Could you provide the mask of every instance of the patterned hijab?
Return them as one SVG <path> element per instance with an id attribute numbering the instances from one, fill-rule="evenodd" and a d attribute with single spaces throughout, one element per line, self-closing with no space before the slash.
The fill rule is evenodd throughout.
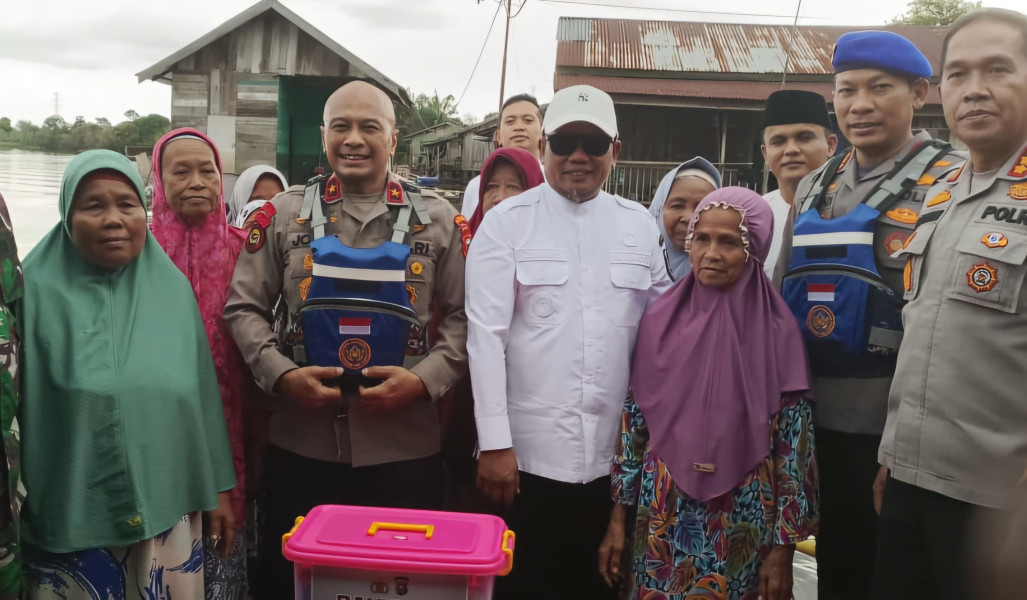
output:
<path id="1" fill-rule="evenodd" d="M 189 136 L 201 139 L 211 147 L 220 174 L 222 170 L 220 156 L 212 140 L 197 129 L 183 128 L 170 131 L 155 144 L 152 161 L 153 183 L 153 221 L 151 227 L 154 236 L 175 264 L 189 280 L 196 298 L 215 363 L 237 471 L 238 484 L 233 491 L 233 504 L 240 519 L 245 491 L 243 460 L 242 397 L 253 390 L 252 378 L 224 321 L 223 316 L 234 268 L 246 237 L 245 232 L 228 225 L 223 192 L 219 187 L 218 203 L 201 224 L 190 226 L 182 221 L 167 203 L 162 176 L 162 161 L 167 145 L 180 136 Z"/>

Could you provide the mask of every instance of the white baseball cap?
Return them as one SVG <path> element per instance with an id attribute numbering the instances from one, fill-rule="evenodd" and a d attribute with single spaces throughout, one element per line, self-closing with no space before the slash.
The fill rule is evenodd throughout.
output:
<path id="1" fill-rule="evenodd" d="M 613 100 L 608 94 L 594 87 L 585 85 L 577 85 L 562 89 L 555 93 L 546 111 L 543 123 L 543 130 L 546 135 L 550 135 L 563 126 L 573 122 L 586 122 L 595 125 L 612 138 L 616 138 L 618 134 L 617 123 Z"/>

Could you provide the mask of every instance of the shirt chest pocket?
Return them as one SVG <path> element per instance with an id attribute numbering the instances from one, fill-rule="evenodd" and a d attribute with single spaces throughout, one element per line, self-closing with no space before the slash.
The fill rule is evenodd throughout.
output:
<path id="1" fill-rule="evenodd" d="M 956 247 L 957 253 L 951 285 L 951 295 L 960 300 L 1010 313 L 1016 313 L 1027 266 L 1027 231 L 1019 231 L 996 227 L 990 224 L 972 224 L 965 228 Z"/>
<path id="2" fill-rule="evenodd" d="M 637 325 L 645 308 L 648 292 L 652 285 L 652 279 L 649 255 L 644 253 L 626 252 L 610 252 L 610 279 L 613 289 L 611 300 L 611 318 L 616 325 L 633 327 Z"/>
<path id="3" fill-rule="evenodd" d="M 518 300 L 522 305 L 521 313 L 526 321 L 538 325 L 555 325 L 563 322 L 568 308 L 566 301 L 566 284 L 569 278 L 569 265 L 566 251 L 561 249 L 521 249 L 515 251 L 516 279 L 518 286 Z"/>

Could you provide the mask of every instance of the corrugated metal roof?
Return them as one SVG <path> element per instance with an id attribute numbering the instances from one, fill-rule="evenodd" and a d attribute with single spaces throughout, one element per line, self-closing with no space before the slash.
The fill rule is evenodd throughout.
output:
<path id="1" fill-rule="evenodd" d="M 867 29 L 858 27 L 835 27 L 739 24 L 561 17 L 558 26 L 557 71 L 569 67 L 646 71 L 748 74 L 784 73 L 790 47 L 789 73 L 805 75 L 828 75 L 832 73 L 831 60 L 833 44 L 845 32 Z M 884 28 L 909 38 L 936 67 L 940 57 L 941 45 L 948 27 L 926 27 L 894 26 Z"/>
<path id="2" fill-rule="evenodd" d="M 763 103 L 772 92 L 782 89 L 779 82 L 734 80 L 674 79 L 563 74 L 556 74 L 554 83 L 557 90 L 574 85 L 590 85 L 613 95 L 625 95 L 648 96 L 717 100 L 749 100 Z M 833 84 L 829 82 L 788 82 L 785 88 L 811 91 L 821 94 L 829 104 L 833 101 Z M 927 104 L 934 105 L 941 103 L 940 94 L 936 85 L 931 87 L 928 93 Z"/>

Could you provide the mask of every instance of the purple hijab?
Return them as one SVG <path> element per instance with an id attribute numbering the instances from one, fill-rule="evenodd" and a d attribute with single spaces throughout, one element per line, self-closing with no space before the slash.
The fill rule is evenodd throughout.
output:
<path id="1" fill-rule="evenodd" d="M 730 207 L 742 214 L 741 231 L 749 255 L 739 278 L 730 288 L 719 290 L 705 286 L 697 280 L 694 270 L 651 305 L 641 320 L 632 363 L 631 388 L 649 429 L 652 443 L 677 486 L 690 497 L 706 502 L 735 488 L 771 451 L 770 419 L 780 410 L 784 396 L 806 392 L 810 386 L 804 346 L 795 318 L 762 269 L 773 235 L 773 214 L 769 205 L 760 195 L 739 186 L 716 190 L 700 202 L 689 224 L 689 240 L 701 214 L 711 207 Z"/>

